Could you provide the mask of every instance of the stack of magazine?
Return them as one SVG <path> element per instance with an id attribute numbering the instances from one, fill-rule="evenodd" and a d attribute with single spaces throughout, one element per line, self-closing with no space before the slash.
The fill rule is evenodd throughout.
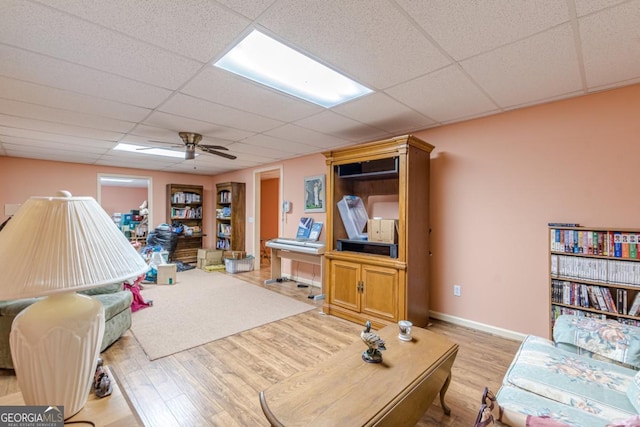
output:
<path id="1" fill-rule="evenodd" d="M 323 222 L 314 222 L 312 218 L 308 217 L 301 217 L 300 221 L 296 236 L 296 239 L 301 240 L 318 241 L 319 237 L 322 230 Z"/>

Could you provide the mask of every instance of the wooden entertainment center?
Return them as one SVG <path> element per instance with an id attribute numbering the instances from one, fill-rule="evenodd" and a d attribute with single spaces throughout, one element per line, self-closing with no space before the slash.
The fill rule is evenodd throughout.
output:
<path id="1" fill-rule="evenodd" d="M 430 156 L 433 146 L 411 135 L 324 152 L 327 166 L 327 199 L 325 269 L 324 286 L 326 297 L 323 311 L 361 324 L 369 319 L 376 329 L 405 318 L 417 326 L 426 326 L 429 318 L 429 176 Z M 349 239 L 348 233 L 337 205 L 346 196 L 361 197 L 370 217 L 372 208 L 378 199 L 389 205 L 395 205 L 397 218 L 397 243 L 383 243 Z"/>

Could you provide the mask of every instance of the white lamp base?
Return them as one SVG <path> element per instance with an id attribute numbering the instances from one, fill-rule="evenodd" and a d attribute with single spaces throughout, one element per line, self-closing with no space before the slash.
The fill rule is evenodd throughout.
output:
<path id="1" fill-rule="evenodd" d="M 71 292 L 67 292 L 50 296 L 30 306 L 17 315 L 13 322 L 10 337 L 10 345 L 16 375 L 26 405 L 64 405 L 65 420 L 74 415 L 86 404 L 96 367 L 100 344 L 104 334 L 104 308 L 98 300 Z"/>

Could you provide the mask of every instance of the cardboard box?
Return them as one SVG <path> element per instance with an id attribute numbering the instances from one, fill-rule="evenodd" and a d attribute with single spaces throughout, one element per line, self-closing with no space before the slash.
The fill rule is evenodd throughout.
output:
<path id="1" fill-rule="evenodd" d="M 224 251 L 215 249 L 199 249 L 197 255 L 197 268 L 202 269 L 207 266 L 214 265 L 224 265 L 224 261 L 223 256 Z"/>
<path id="2" fill-rule="evenodd" d="M 161 264 L 157 266 L 157 279 L 156 283 L 160 285 L 163 284 L 168 285 L 172 285 L 176 283 L 176 276 L 177 268 L 176 264 Z"/>
<path id="3" fill-rule="evenodd" d="M 223 258 L 226 259 L 241 259 L 246 258 L 246 251 L 224 251 L 223 254 Z"/>
<path id="4" fill-rule="evenodd" d="M 368 240 L 372 242 L 391 243 L 393 244 L 397 243 L 397 234 L 398 220 L 392 219 L 369 219 L 367 225 L 367 232 Z"/>

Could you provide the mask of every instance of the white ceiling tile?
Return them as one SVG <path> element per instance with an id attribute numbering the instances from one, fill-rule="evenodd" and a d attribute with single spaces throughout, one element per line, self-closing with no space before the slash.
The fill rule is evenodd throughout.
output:
<path id="1" fill-rule="evenodd" d="M 267 147 L 271 148 L 276 147 L 279 151 L 286 152 L 289 156 L 294 155 L 299 155 L 311 153 L 317 151 L 317 148 L 310 145 L 295 141 L 292 141 L 271 136 L 261 134 L 243 140 L 242 143 L 262 147 Z"/>
<path id="2" fill-rule="evenodd" d="M 320 148 L 325 148 L 329 146 L 346 145 L 354 143 L 352 141 L 325 134 L 309 129 L 291 124 L 289 124 L 265 133 L 274 137 L 302 143 L 306 145 L 314 146 Z"/>
<path id="3" fill-rule="evenodd" d="M 587 82 L 589 86 L 595 87 L 637 78 L 640 73 L 640 0 L 636 0 L 580 19 L 579 24 Z"/>
<path id="4" fill-rule="evenodd" d="M 78 141 L 79 140 L 67 141 L 55 141 L 17 137 L 4 135 L 0 135 L 0 143 L 18 146 L 49 149 L 56 151 L 67 151 L 82 152 L 96 154 L 103 154 L 109 151 L 113 146 L 113 144 L 106 141 L 88 140 Z"/>
<path id="5" fill-rule="evenodd" d="M 10 3 L 3 8 L 3 12 L 0 16 L 0 40 L 7 44 L 43 54 L 57 57 L 69 62 L 86 66 L 169 89 L 176 89 L 187 81 L 203 64 L 197 61 L 187 59 L 157 47 L 52 9 L 21 0 L 16 1 L 6 0 Z M 90 34 L 92 37 L 78 37 L 78 34 Z"/>
<path id="6" fill-rule="evenodd" d="M 622 3 L 627 0 L 574 0 L 576 9 L 577 16 L 579 17 L 616 5 Z"/>
<path id="7" fill-rule="evenodd" d="M 497 106 L 483 93 L 454 65 L 387 90 L 386 92 L 394 98 L 415 110 L 439 122 L 455 120 L 489 111 L 497 111 Z"/>
<path id="8" fill-rule="evenodd" d="M 218 2 L 251 19 L 254 20 L 260 16 L 271 4 L 272 4 L 277 0 L 217 0 Z"/>
<path id="9" fill-rule="evenodd" d="M 163 0 L 147 1 L 113 0 L 106 2 L 102 0 L 45 0 L 48 5 L 132 37 L 202 62 L 208 62 L 231 43 L 239 32 L 243 31 L 250 23 L 250 21 L 210 0 Z"/>
<path id="10" fill-rule="evenodd" d="M 469 1 L 425 0 L 335 0 L 301 2 L 297 0 L 151 0 L 3 0 L 0 15 L 0 155 L 47 159 L 185 173 L 213 174 L 254 167 L 296 157 L 308 151 L 318 152 L 544 102 L 563 99 L 640 82 L 639 44 L 640 0 L 491 0 Z M 210 64 L 253 28 L 257 28 L 371 87 L 376 92 L 327 110 L 214 67 Z M 228 162 L 207 154 L 193 160 L 159 160 L 154 156 L 109 150 L 120 141 L 185 150 L 178 131 L 201 132 L 204 144 L 227 146 L 238 158 Z"/>
<path id="11" fill-rule="evenodd" d="M 55 108 L 106 117 L 114 119 L 137 122 L 145 117 L 150 113 L 149 109 L 142 108 L 115 102 L 45 86 L 8 78 L 0 76 L 0 85 L 3 89 L 1 96 L 8 99 Z"/>
<path id="12" fill-rule="evenodd" d="M 80 113 L 28 103 L 0 98 L 0 114 L 51 122 L 55 122 L 75 126 L 93 128 L 118 132 L 126 133 L 132 129 L 135 123 Z"/>
<path id="13" fill-rule="evenodd" d="M 0 114 L 0 126 L 21 129 L 26 129 L 45 132 L 49 132 L 67 136 L 72 136 L 82 138 L 112 141 L 116 141 L 122 137 L 123 133 L 102 130 L 75 126 L 58 123 L 18 117 Z"/>
<path id="14" fill-rule="evenodd" d="M 244 111 L 286 122 L 293 121 L 317 112 L 322 111 L 322 107 L 297 99 L 228 72 L 211 66 L 203 70 L 181 89 L 181 92 Z"/>
<path id="15" fill-rule="evenodd" d="M 260 132 L 268 130 L 283 124 L 283 122 L 225 106 L 182 94 L 177 94 L 160 107 L 160 110 L 169 113 L 176 115 L 180 115 L 215 124 L 222 124 L 239 129 L 245 129 L 254 132 Z"/>
<path id="16" fill-rule="evenodd" d="M 333 108 L 332 111 L 351 118 L 358 121 L 386 131 L 392 133 L 405 131 L 409 129 L 416 130 L 423 129 L 431 125 L 435 124 L 435 121 L 411 109 L 383 93 L 375 93 Z"/>
<path id="17" fill-rule="evenodd" d="M 251 158 L 259 159 L 262 158 L 267 158 L 273 160 L 285 158 L 291 154 L 285 151 L 273 148 L 263 145 L 264 139 L 255 138 L 252 143 L 238 142 L 232 144 L 228 147 L 231 153 L 243 153 L 250 156 L 243 156 L 244 159 Z"/>
<path id="18" fill-rule="evenodd" d="M 48 148 L 39 147 L 24 145 L 26 146 L 16 146 L 9 144 L 4 144 L 5 150 L 9 156 L 32 158 L 47 160 L 69 162 L 87 163 L 91 164 L 100 158 L 101 154 L 94 154 L 83 151 L 65 150 L 52 150 Z"/>
<path id="19" fill-rule="evenodd" d="M 160 88 L 114 75 L 45 56 L 32 53 L 0 44 L 0 75 L 57 88 L 142 107 L 154 108 L 172 93 L 166 89 Z"/>
<path id="20" fill-rule="evenodd" d="M 541 100 L 562 94 L 577 91 L 582 87 L 572 28 L 567 24 L 512 44 L 462 62 L 462 66 L 475 81 L 503 108 Z"/>
<path id="21" fill-rule="evenodd" d="M 335 113 L 331 111 L 324 111 L 324 112 L 296 121 L 295 125 L 350 141 L 357 142 L 367 141 L 387 136 L 385 131 L 378 129 L 341 115 Z"/>
<path id="22" fill-rule="evenodd" d="M 461 60 L 532 35 L 570 20 L 566 1 L 550 0 L 508 0 L 458 1 L 428 0 L 397 0 L 426 32 L 456 60 Z"/>
<path id="23" fill-rule="evenodd" d="M 174 129 L 178 132 L 182 131 L 199 133 L 205 135 L 210 135 L 220 139 L 233 140 L 237 140 L 251 136 L 254 133 L 205 122 L 200 120 L 185 117 L 181 117 L 161 112 L 154 112 L 143 122 L 147 125 Z"/>
<path id="24" fill-rule="evenodd" d="M 115 139 L 114 141 L 98 139 L 93 139 L 88 137 L 67 135 L 58 133 L 53 133 L 34 130 L 33 128 L 29 129 L 24 129 L 0 125 L 0 141 L 5 137 L 12 137 L 21 138 L 27 140 L 31 139 L 34 140 L 56 142 L 72 145 L 82 145 L 90 143 L 100 143 L 104 142 L 108 145 L 115 146 L 116 144 Z"/>
<path id="25" fill-rule="evenodd" d="M 451 62 L 406 18 L 406 14 L 399 10 L 390 2 L 381 0 L 363 1 L 349 1 L 331 0 L 312 2 L 305 2 L 303 7 L 298 0 L 281 0 L 275 4 L 259 19 L 259 23 L 284 42 L 322 61 L 372 89 L 383 89 L 447 65 Z"/>

